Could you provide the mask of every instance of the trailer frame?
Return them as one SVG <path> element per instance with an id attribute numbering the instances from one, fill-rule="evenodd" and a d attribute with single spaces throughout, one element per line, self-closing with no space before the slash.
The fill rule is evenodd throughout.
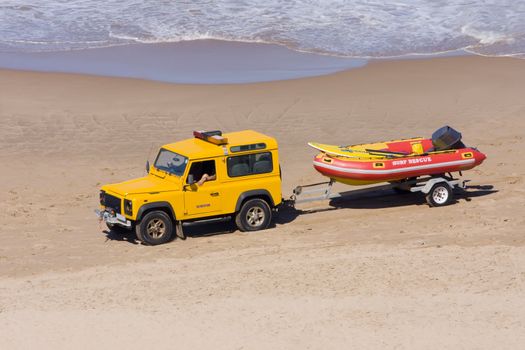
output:
<path id="1" fill-rule="evenodd" d="M 305 185 L 296 186 L 287 203 L 293 207 L 297 204 L 326 200 L 338 199 L 361 194 L 368 193 L 373 191 L 392 190 L 396 190 L 400 192 L 413 193 L 422 192 L 425 196 L 428 204 L 432 207 L 437 207 L 449 204 L 454 200 L 453 189 L 458 188 L 465 189 L 468 181 L 455 178 L 449 173 L 448 175 L 444 174 L 433 176 L 428 176 L 413 178 L 392 182 L 388 184 L 363 188 L 341 192 L 332 192 L 333 186 L 336 181 L 332 178 L 329 181 Z"/>

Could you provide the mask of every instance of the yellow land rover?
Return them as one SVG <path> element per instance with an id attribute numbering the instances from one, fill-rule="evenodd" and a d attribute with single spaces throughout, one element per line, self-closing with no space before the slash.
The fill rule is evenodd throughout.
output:
<path id="1" fill-rule="evenodd" d="M 138 240 L 146 244 L 153 245 L 164 243 L 170 240 L 174 233 L 184 239 L 182 224 L 186 222 L 234 216 L 236 224 L 241 231 L 255 231 L 267 228 L 271 221 L 274 209 L 282 202 L 281 181 L 278 153 L 278 144 L 274 138 L 251 130 L 223 134 L 219 131 L 195 131 L 193 138 L 162 146 L 152 166 L 147 165 L 148 174 L 144 177 L 114 184 L 103 185 L 100 192 L 100 209 L 96 212 L 111 230 L 135 229 Z"/>

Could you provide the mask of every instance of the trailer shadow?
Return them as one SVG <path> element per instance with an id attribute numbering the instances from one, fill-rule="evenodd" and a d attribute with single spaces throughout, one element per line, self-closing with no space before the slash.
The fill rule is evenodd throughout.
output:
<path id="1" fill-rule="evenodd" d="M 338 198 L 330 200 L 327 207 L 307 209 L 299 209 L 292 206 L 286 206 L 280 210 L 278 218 L 275 220 L 277 224 L 286 224 L 291 222 L 301 215 L 310 214 L 341 209 L 383 209 L 387 208 L 408 206 L 427 205 L 425 197 L 422 193 L 412 193 L 408 192 L 402 193 L 388 189 L 390 190 L 380 190 L 367 192 L 366 194 L 346 195 L 342 198 Z M 477 185 L 475 186 L 468 186 L 464 189 L 456 189 L 454 192 L 455 198 L 453 204 L 462 200 L 469 201 L 473 198 L 485 196 L 498 192 L 492 185 Z"/>
<path id="2" fill-rule="evenodd" d="M 378 191 L 378 193 L 373 193 L 369 196 L 361 196 L 354 198 L 335 199 L 330 201 L 329 205 L 337 209 L 343 208 L 362 209 L 379 209 L 417 205 L 427 205 L 424 193 L 398 193 L 394 191 Z M 469 201 L 473 198 L 485 196 L 498 192 L 499 191 L 493 189 L 493 186 L 485 185 L 487 186 L 476 186 L 479 188 L 474 190 L 472 187 L 465 189 L 456 189 L 454 192 L 454 199 L 451 205 L 463 200 L 465 201 Z"/>

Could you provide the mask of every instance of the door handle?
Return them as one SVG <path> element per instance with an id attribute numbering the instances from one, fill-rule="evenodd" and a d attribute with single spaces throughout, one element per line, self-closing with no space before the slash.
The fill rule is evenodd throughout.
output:
<path id="1" fill-rule="evenodd" d="M 210 193 L 210 195 L 215 197 L 219 195 L 219 192 L 214 192 Z"/>

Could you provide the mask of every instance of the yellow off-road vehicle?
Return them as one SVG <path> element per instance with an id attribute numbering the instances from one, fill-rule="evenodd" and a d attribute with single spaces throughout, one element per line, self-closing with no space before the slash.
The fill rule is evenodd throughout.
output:
<path id="1" fill-rule="evenodd" d="M 281 181 L 278 152 L 278 145 L 275 139 L 251 130 L 223 134 L 219 131 L 196 131 L 193 138 L 162 146 L 152 166 L 147 165 L 147 175 L 141 178 L 102 186 L 100 193 L 100 201 L 101 209 L 96 212 L 111 230 L 128 229 L 135 229 L 137 238 L 146 244 L 155 245 L 169 241 L 175 232 L 180 238 L 184 238 L 182 223 L 187 222 L 228 217 L 234 217 L 236 224 L 241 231 L 253 231 L 267 228 L 271 221 L 274 209 L 282 202 Z"/>

